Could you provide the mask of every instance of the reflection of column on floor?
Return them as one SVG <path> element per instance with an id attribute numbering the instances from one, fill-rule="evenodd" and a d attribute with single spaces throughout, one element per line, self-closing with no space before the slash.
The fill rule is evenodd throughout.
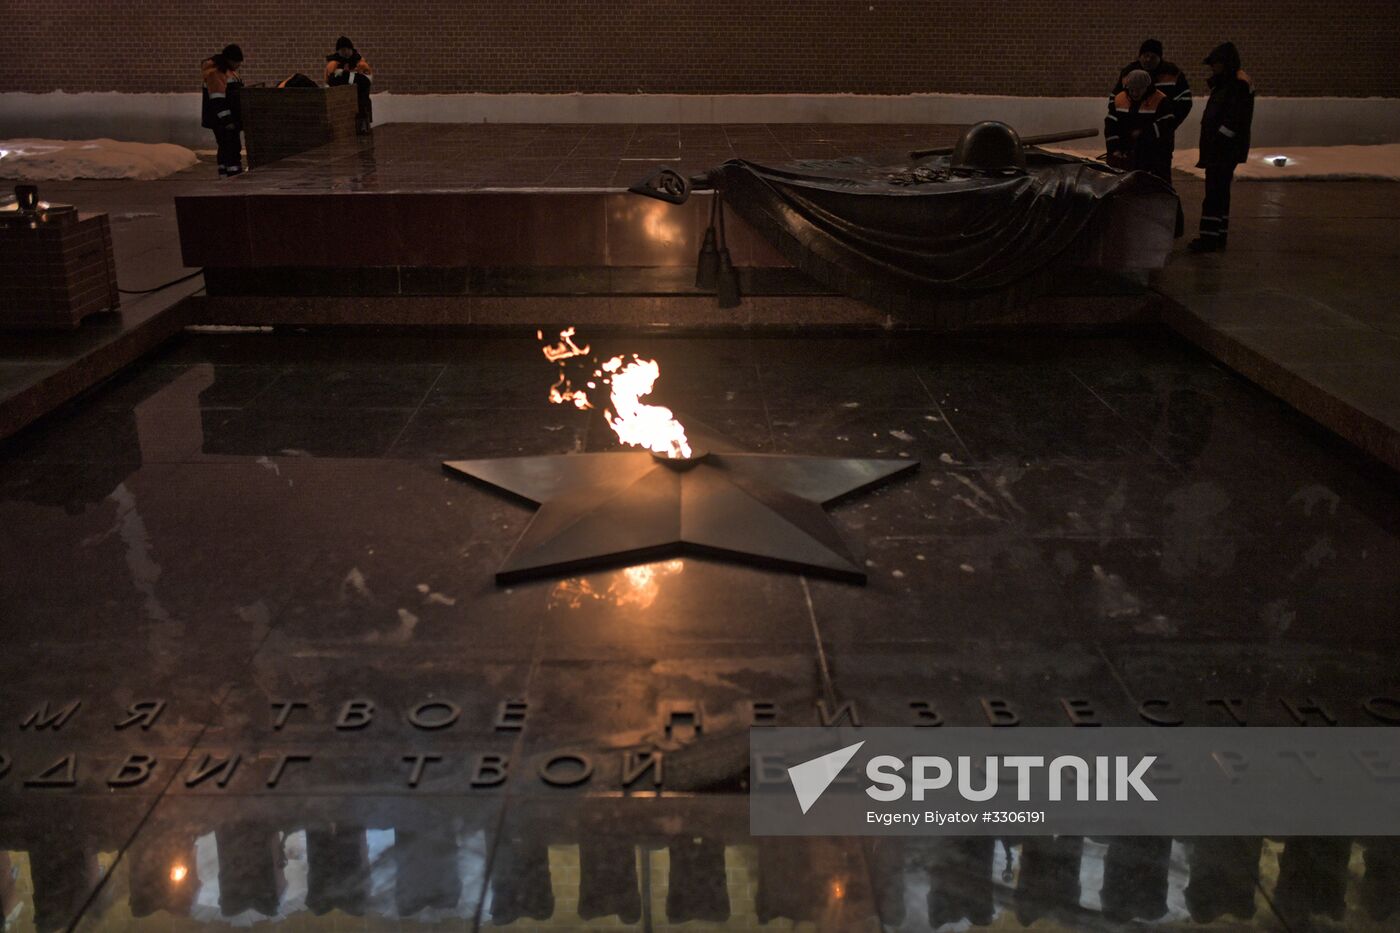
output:
<path id="1" fill-rule="evenodd" d="M 1125 921 L 1137 918 L 1153 921 L 1167 913 L 1167 895 L 1172 841 L 1170 837 L 1135 837 L 1110 838 L 1104 858 L 1104 872 L 1101 893 L 1102 912 L 1111 920 Z"/>
<path id="2" fill-rule="evenodd" d="M 0 851 L 0 930 L 5 929 L 5 918 L 11 915 L 18 903 L 19 895 L 16 874 L 9 852 Z"/>
<path id="3" fill-rule="evenodd" d="M 828 881 L 813 863 L 810 850 L 814 843 L 810 840 L 801 838 L 757 839 L 758 882 L 755 900 L 759 923 L 767 923 L 774 919 L 787 918 L 796 923 L 805 920 L 817 921 L 822 917 L 829 899 Z"/>
<path id="4" fill-rule="evenodd" d="M 1363 907 L 1372 919 L 1382 921 L 1389 919 L 1400 907 L 1400 837 L 1380 837 L 1366 840 L 1364 844 L 1365 873 L 1361 884 L 1360 897 Z"/>
<path id="5" fill-rule="evenodd" d="M 730 910 L 725 863 L 724 845 L 721 840 L 699 837 L 673 839 L 668 848 L 669 861 L 668 884 L 666 899 L 666 920 L 671 923 L 681 923 L 691 920 L 721 922 L 729 919 Z"/>
<path id="6" fill-rule="evenodd" d="M 140 833 L 130 846 L 125 857 L 129 866 L 130 908 L 134 917 L 143 918 L 164 910 L 175 916 L 186 916 L 191 911 L 199 890 L 194 839 L 189 830 L 172 828 L 164 831 L 149 829 Z"/>
<path id="7" fill-rule="evenodd" d="M 76 846 L 71 842 L 60 838 L 40 841 L 29 852 L 36 927 L 41 933 L 64 928 L 75 918 L 101 876 L 96 852 Z"/>
<path id="8" fill-rule="evenodd" d="M 880 838 L 872 841 L 869 854 L 871 875 L 873 880 L 875 906 L 881 923 L 888 927 L 898 927 L 903 925 L 906 916 L 905 897 L 905 840 L 898 838 Z"/>
<path id="9" fill-rule="evenodd" d="M 586 921 L 616 914 L 625 923 L 636 923 L 641 917 L 640 894 L 637 873 L 637 856 L 635 846 L 629 841 L 602 837 L 582 840 L 579 844 L 580 877 L 579 884 L 579 916 Z"/>
<path id="10" fill-rule="evenodd" d="M 1228 913 L 1242 920 L 1250 919 L 1256 911 L 1256 887 L 1259 877 L 1262 839 L 1258 837 L 1202 837 L 1192 841 L 1188 861 L 1189 873 L 1187 886 L 1184 893 L 1187 907 L 1193 920 L 1200 923 L 1210 923 Z"/>
<path id="11" fill-rule="evenodd" d="M 977 925 L 989 925 L 993 916 L 993 858 L 996 841 L 994 837 L 949 837 L 922 841 L 917 850 L 918 863 L 928 871 L 930 885 L 928 900 L 929 924 L 935 928 L 946 923 L 959 923 L 965 918 Z"/>
<path id="12" fill-rule="evenodd" d="M 1080 863 L 1083 847 L 1083 838 L 1074 836 L 1028 837 L 1022 841 L 1019 872 L 1015 897 L 1017 919 L 1024 926 L 1044 917 L 1070 924 L 1080 913 Z"/>
<path id="13" fill-rule="evenodd" d="M 143 463 L 174 459 L 201 449 L 203 442 L 202 412 L 199 404 L 200 394 L 214 384 L 215 376 L 212 364 L 204 363 L 193 366 L 136 406 L 135 415 L 139 443 Z"/>
<path id="14" fill-rule="evenodd" d="M 427 909 L 453 910 L 461 900 L 462 886 L 458 868 L 458 843 L 456 829 L 452 822 L 426 823 L 408 828 L 395 827 L 395 842 L 392 851 L 396 868 L 395 901 L 399 916 L 405 918 Z"/>
<path id="15" fill-rule="evenodd" d="M 334 823 L 326 826 L 310 827 L 306 830 L 306 845 L 308 869 L 306 905 L 315 915 L 323 915 L 335 909 L 357 917 L 363 916 L 366 910 L 370 872 L 367 837 L 363 825 Z"/>
<path id="16" fill-rule="evenodd" d="M 1277 910 L 1289 923 L 1304 922 L 1310 914 L 1321 914 L 1339 921 L 1344 918 L 1346 910 L 1345 898 L 1352 839 L 1335 837 L 1299 837 L 1288 839 L 1279 860 L 1279 875 L 1273 898 Z"/>
<path id="17" fill-rule="evenodd" d="M 223 916 L 236 916 L 250 909 L 267 916 L 277 915 L 285 881 L 284 870 L 286 859 L 280 834 L 276 829 L 254 823 L 231 823 L 216 829 L 215 834 L 218 856 L 219 902 Z"/>
<path id="18" fill-rule="evenodd" d="M 549 862 L 548 846 L 545 841 L 537 836 L 514 835 L 503 838 L 497 848 L 491 871 L 491 915 L 494 925 L 504 925 L 523 918 L 546 920 L 553 916 L 555 905 Z"/>

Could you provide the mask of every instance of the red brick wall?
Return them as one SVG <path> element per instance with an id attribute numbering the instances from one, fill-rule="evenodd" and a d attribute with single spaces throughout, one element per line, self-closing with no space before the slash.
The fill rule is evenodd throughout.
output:
<path id="1" fill-rule="evenodd" d="M 379 88 L 404 93 L 496 92 L 875 93 L 953 92 L 1026 96 L 1076 96 L 1102 93 L 1147 34 L 1164 39 L 1170 57 L 1199 81 L 1203 54 L 1220 38 L 1237 42 L 1262 94 L 1286 96 L 1397 96 L 1393 48 L 1400 33 L 1400 0 L 1169 0 L 1108 2 L 1071 0 L 627 0 L 387 0 L 373 4 L 326 0 L 240 0 L 228 3 L 196 3 L 185 0 L 3 0 L 0 30 L 0 91 L 188 91 L 198 86 L 198 60 L 230 41 L 241 42 L 249 56 L 244 80 L 276 80 L 297 69 L 317 77 L 335 36 L 348 33 L 380 73 Z"/>

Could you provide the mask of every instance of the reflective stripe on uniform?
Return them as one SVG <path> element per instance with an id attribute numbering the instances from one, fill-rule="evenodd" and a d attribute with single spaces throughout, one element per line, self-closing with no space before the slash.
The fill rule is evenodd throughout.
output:
<path id="1" fill-rule="evenodd" d="M 1219 127 L 1219 132 L 1229 138 L 1235 137 L 1236 133 L 1223 125 Z"/>
<path id="2" fill-rule="evenodd" d="M 226 97 L 226 93 L 222 92 L 213 92 L 208 95 L 210 99 L 221 99 Z"/>
<path id="3" fill-rule="evenodd" d="M 1177 95 L 1174 99 L 1176 100 L 1180 100 L 1184 98 L 1188 98 L 1192 96 L 1190 88 L 1188 88 Z"/>

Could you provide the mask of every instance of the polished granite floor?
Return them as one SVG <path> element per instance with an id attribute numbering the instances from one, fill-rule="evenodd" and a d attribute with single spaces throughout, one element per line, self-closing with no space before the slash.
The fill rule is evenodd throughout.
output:
<path id="1" fill-rule="evenodd" d="M 874 841 L 752 838 L 747 832 L 746 731 L 757 703 L 784 723 L 811 725 L 844 709 L 866 725 L 984 722 L 984 702 L 1003 701 L 1027 724 L 1068 724 L 1062 700 L 1085 700 L 1104 723 L 1140 723 L 1139 704 L 1157 699 L 1190 724 L 1378 723 L 1400 711 L 1400 490 L 1391 474 L 1165 332 L 1117 338 L 667 338 L 596 335 L 596 351 L 645 353 L 661 362 L 660 399 L 755 451 L 918 458 L 920 471 L 832 510 L 870 572 L 865 588 L 690 558 L 501 588 L 491 575 L 530 516 L 529 508 L 444 474 L 439 460 L 611 449 L 607 427 L 587 414 L 546 404 L 552 373 L 533 339 L 242 334 L 192 335 L 0 446 L 0 836 L 0 911 L 6 929 L 184 929 L 202 923 L 318 929 L 801 929 L 1126 928 L 1137 918 L 1170 928 L 1383 929 L 1400 927 L 1400 848 L 1393 840 L 1077 839 Z M 623 786 L 629 757 L 659 750 L 665 767 Z M 588 781 L 566 788 L 542 781 L 539 769 L 570 777 L 581 753 L 595 766 Z"/>
<path id="2" fill-rule="evenodd" d="M 0 328 L 0 438 L 8 435 L 121 367 L 183 326 L 183 316 L 170 313 L 181 300 L 203 287 L 199 278 L 154 292 L 137 294 L 197 271 L 182 267 L 173 196 L 203 184 L 213 169 L 207 163 L 154 181 L 88 180 L 40 183 L 42 196 L 55 202 L 73 204 L 83 211 L 106 213 L 110 226 L 119 287 L 125 290 L 119 310 L 91 315 L 74 330 L 17 331 Z"/>
<path id="3" fill-rule="evenodd" d="M 1234 185 L 1230 247 L 1225 253 L 1194 257 L 1178 252 L 1155 277 L 1154 287 L 1176 304 L 1167 313 L 1174 326 L 1216 356 L 1392 466 L 1400 467 L 1400 339 L 1400 304 L 1394 299 L 1400 284 L 1400 184 L 1344 182 L 1281 184 L 1251 182 Z M 1178 176 L 1177 188 L 1189 211 L 1201 202 L 1203 182 Z"/>

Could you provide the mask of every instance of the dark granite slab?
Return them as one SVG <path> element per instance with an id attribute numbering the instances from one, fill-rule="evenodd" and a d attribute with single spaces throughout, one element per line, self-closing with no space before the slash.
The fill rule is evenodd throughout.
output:
<path id="1" fill-rule="evenodd" d="M 755 839 L 747 833 L 747 731 L 757 712 L 788 724 L 984 723 L 990 704 L 1030 724 L 1145 723 L 1142 703 L 1197 724 L 1296 720 L 1376 724 L 1400 709 L 1394 661 L 1400 502 L 1391 475 L 1164 331 L 1134 338 L 692 338 L 593 334 L 597 349 L 658 358 L 665 401 L 760 450 L 919 458 L 921 472 L 832 509 L 841 531 L 869 562 L 866 588 L 687 558 L 502 588 L 491 576 L 531 515 L 528 507 L 444 474 L 439 458 L 610 449 L 615 443 L 594 415 L 547 406 L 552 374 L 532 338 L 297 334 L 189 335 L 66 410 L 0 445 L 0 630 L 0 719 L 12 724 L 0 746 L 0 855 L 27 880 L 6 903 L 43 927 L 128 928 L 159 922 L 264 922 L 318 929 L 355 920 L 463 928 L 519 923 L 720 929 L 804 920 L 828 929 L 925 929 L 929 923 L 1054 918 L 1075 929 L 1120 929 L 1159 910 L 1130 880 L 1165 884 L 1164 918 L 1185 929 L 1224 904 L 1247 914 L 1225 922 L 1268 928 L 1334 907 L 1339 864 L 1362 866 L 1343 879 L 1342 926 L 1384 923 L 1392 850 L 1373 840 L 1267 842 L 1226 852 L 1191 840 L 1068 840 L 1049 853 L 1036 841 Z M 15 728 L 44 701 L 52 714 L 74 699 L 82 705 L 59 730 Z M 75 787 L 25 786 L 72 753 Z M 152 758 L 150 775 L 132 786 L 110 785 L 135 754 Z M 157 721 L 117 728 L 135 703 L 165 701 Z M 664 753 L 662 786 L 635 755 Z"/>

